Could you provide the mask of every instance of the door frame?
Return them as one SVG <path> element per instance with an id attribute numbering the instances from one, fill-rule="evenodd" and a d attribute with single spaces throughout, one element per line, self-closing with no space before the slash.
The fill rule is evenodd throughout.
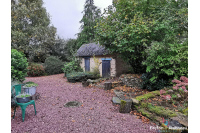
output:
<path id="1" fill-rule="evenodd" d="M 86 59 L 89 60 L 89 68 L 88 68 L 90 72 L 90 57 L 84 57 L 84 59 L 85 71 L 86 73 Z"/>
<path id="2" fill-rule="evenodd" d="M 102 62 L 102 71 L 101 69 L 102 73 L 102 78 L 103 76 L 103 61 L 109 61 L 110 63 L 110 76 L 111 74 L 111 60 L 113 59 L 109 58 L 101 58 Z"/>

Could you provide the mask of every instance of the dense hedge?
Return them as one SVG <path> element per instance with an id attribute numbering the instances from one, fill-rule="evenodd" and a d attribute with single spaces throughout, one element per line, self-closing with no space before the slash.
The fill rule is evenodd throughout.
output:
<path id="1" fill-rule="evenodd" d="M 68 82 L 77 82 L 86 81 L 88 79 L 95 79 L 99 77 L 97 77 L 93 74 L 92 73 L 78 72 L 73 72 L 66 75 L 66 76 L 68 80 Z"/>
<path id="2" fill-rule="evenodd" d="M 45 72 L 49 75 L 57 74 L 62 73 L 63 73 L 62 67 L 63 69 L 64 64 L 59 58 L 54 56 L 51 56 L 46 59 L 44 64 L 45 68 Z"/>
<path id="3" fill-rule="evenodd" d="M 27 75 L 27 70 L 28 64 L 27 59 L 23 53 L 19 52 L 15 49 L 12 49 L 11 52 L 11 80 L 14 81 L 14 80 L 21 81 L 21 82 L 25 80 L 25 76 Z"/>

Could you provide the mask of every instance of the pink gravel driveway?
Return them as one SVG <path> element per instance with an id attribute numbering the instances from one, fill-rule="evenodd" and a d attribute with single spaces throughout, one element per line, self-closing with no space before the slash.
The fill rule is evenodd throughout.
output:
<path id="1" fill-rule="evenodd" d="M 32 77 L 26 78 L 26 81 L 32 81 L 38 84 L 37 91 L 40 95 L 40 99 L 36 100 L 36 105 L 37 115 L 34 115 L 34 110 L 32 105 L 29 105 L 26 109 L 25 121 L 22 123 L 22 116 L 20 107 L 16 112 L 16 118 L 11 120 L 11 129 L 12 133 L 62 133 L 146 133 L 155 132 L 155 130 L 150 129 L 151 124 L 144 124 L 141 120 L 136 118 L 134 115 L 126 114 L 119 113 L 119 107 L 113 105 L 111 101 L 113 94 L 109 93 L 102 89 L 95 88 L 83 87 L 81 83 L 69 83 L 66 78 L 63 78 L 64 74 L 60 74 L 56 75 L 39 77 Z M 62 106 L 66 103 L 72 101 L 78 101 L 82 103 L 82 105 L 78 107 L 68 108 Z"/>

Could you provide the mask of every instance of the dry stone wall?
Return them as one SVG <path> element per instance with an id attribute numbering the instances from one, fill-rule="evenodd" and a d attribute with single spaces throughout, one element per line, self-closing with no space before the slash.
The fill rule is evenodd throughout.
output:
<path id="1" fill-rule="evenodd" d="M 141 88 L 142 82 L 141 77 L 140 79 L 141 76 L 137 74 L 123 74 L 119 77 L 119 81 L 122 81 L 124 85 L 128 86 L 129 87 L 133 87 L 136 88 L 134 87 Z"/>

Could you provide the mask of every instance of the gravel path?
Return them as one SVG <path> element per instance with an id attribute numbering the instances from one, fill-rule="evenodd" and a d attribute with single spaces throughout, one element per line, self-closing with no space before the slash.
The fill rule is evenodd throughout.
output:
<path id="1" fill-rule="evenodd" d="M 144 124 L 141 120 L 136 118 L 136 116 L 128 114 L 123 114 L 119 113 L 119 107 L 113 106 L 111 101 L 112 97 L 112 94 L 107 92 L 102 89 L 85 87 L 86 88 L 82 87 L 81 83 L 68 83 L 66 78 L 63 78 L 64 74 L 60 74 L 56 75 L 39 77 L 32 77 L 26 78 L 26 81 L 32 81 L 38 84 L 37 91 L 41 95 L 40 99 L 36 100 L 36 105 L 37 115 L 34 115 L 34 110 L 32 105 L 29 105 L 26 109 L 25 121 L 23 123 L 22 120 L 21 110 L 19 107 L 16 113 L 16 118 L 11 120 L 11 129 L 12 133 L 55 133 L 118 133 L 150 133 L 156 130 L 150 130 L 150 124 Z M 80 107 L 68 108 L 62 106 L 69 101 L 78 101 L 82 103 Z"/>

